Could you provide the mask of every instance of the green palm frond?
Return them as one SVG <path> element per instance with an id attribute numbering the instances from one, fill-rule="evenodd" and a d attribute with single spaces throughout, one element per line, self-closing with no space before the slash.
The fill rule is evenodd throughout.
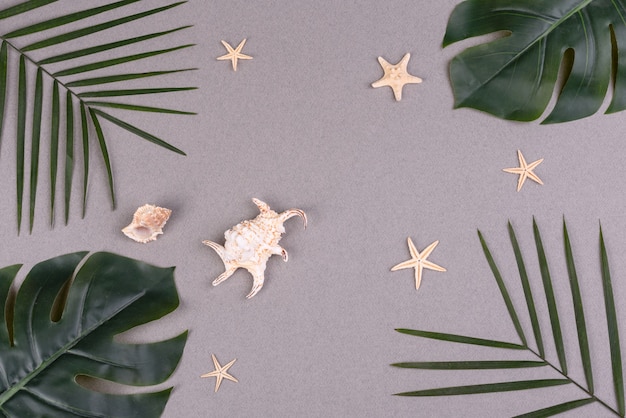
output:
<path id="1" fill-rule="evenodd" d="M 192 68 L 170 70 L 166 69 L 129 73 L 122 69 L 123 64 L 171 53 L 194 46 L 190 43 L 169 48 L 152 49 L 139 53 L 124 56 L 123 47 L 171 34 L 190 27 L 184 26 L 102 44 L 91 35 L 123 25 L 129 25 L 146 17 L 166 12 L 184 3 L 180 1 L 122 17 L 107 20 L 85 28 L 75 28 L 87 19 L 125 7 L 141 0 L 123 0 L 41 21 L 0 35 L 0 141 L 5 137 L 14 137 L 5 133 L 5 115 L 9 110 L 16 113 L 16 194 L 18 234 L 21 227 L 25 188 L 25 183 L 29 185 L 28 208 L 30 232 L 34 223 L 40 159 L 44 154 L 49 157 L 50 204 L 50 225 L 54 224 L 57 183 L 64 184 L 64 217 L 66 225 L 69 217 L 74 166 L 82 155 L 83 161 L 82 215 L 85 215 L 89 169 L 89 148 L 91 140 L 96 142 L 106 168 L 113 209 L 116 203 L 113 175 L 106 140 L 106 132 L 101 122 L 106 121 L 141 138 L 182 155 L 183 151 L 163 140 L 105 111 L 120 112 L 142 112 L 189 115 L 193 112 L 147 106 L 130 102 L 134 98 L 145 95 L 192 90 L 196 87 L 157 86 L 149 88 L 127 88 L 128 81 L 146 79 L 196 69 Z M 58 0 L 29 0 L 0 11 L 0 20 L 36 16 L 33 11 Z M 75 39 L 83 40 L 83 48 L 59 54 L 56 49 Z M 91 77 L 82 75 L 105 68 L 117 70 L 117 74 Z M 47 36 L 47 30 L 60 27 L 68 28 L 58 35 Z M 28 180 L 25 171 L 25 155 L 30 150 L 30 167 Z M 50 137 L 44 140 L 41 136 L 43 124 L 49 124 Z M 38 36 L 43 39 L 30 43 L 20 42 L 25 36 Z M 17 94 L 12 98 L 6 85 L 16 84 Z M 65 68 L 54 72 L 48 67 L 53 64 L 66 64 Z M 35 74 L 34 93 L 29 91 L 31 72 Z M 71 59 L 89 59 L 89 63 L 72 64 Z M 81 141 L 75 138 L 75 125 L 80 125 Z M 46 90 L 46 80 L 52 80 L 52 92 Z M 75 153 L 75 146 L 82 143 L 83 153 Z M 50 119 L 45 121 L 41 115 L 49 110 Z M 64 167 L 59 167 L 60 161 L 59 154 L 64 157 Z M 103 87 L 111 84 L 121 85 L 112 89 Z M 66 126 L 65 133 L 59 132 L 63 122 Z M 39 54 L 47 54 L 47 58 L 35 59 Z M 62 183 L 56 181 L 60 172 L 63 177 Z M 92 58 L 106 52 L 106 58 Z M 63 110 L 61 98 L 65 98 L 65 109 Z M 30 132 L 30 143 L 26 137 L 26 131 Z M 125 98 L 121 101 L 110 100 L 118 97 Z M 80 118 L 74 116 L 76 111 L 80 112 Z M 15 61 L 16 69 L 11 68 Z M 88 91 L 79 89 L 89 87 Z"/>
<path id="2" fill-rule="evenodd" d="M 412 362 L 393 363 L 395 367 L 415 369 L 446 370 L 514 369 L 527 368 L 547 368 L 555 374 L 555 379 L 538 379 L 436 388 L 398 393 L 399 396 L 445 396 L 501 392 L 543 388 L 560 385 L 571 385 L 579 389 L 582 395 L 577 399 L 528 412 L 519 417 L 548 417 L 594 403 L 602 405 L 608 412 L 621 417 L 625 416 L 623 373 L 618 324 L 608 259 L 601 227 L 599 237 L 599 250 L 601 263 L 599 273 L 603 286 L 612 374 L 616 405 L 598 396 L 594 391 L 594 378 L 582 296 L 580 290 L 572 248 L 565 219 L 563 223 L 563 238 L 565 259 L 572 298 L 574 316 L 582 367 L 585 377 L 585 383 L 576 381 L 569 372 L 556 298 L 553 289 L 553 282 L 539 228 L 533 218 L 533 231 L 539 266 L 550 321 L 552 337 L 557 354 L 558 364 L 546 358 L 543 338 L 525 263 L 512 224 L 508 224 L 509 234 L 519 273 L 530 321 L 532 326 L 536 348 L 531 347 L 523 332 L 518 315 L 504 280 L 483 235 L 478 231 L 479 239 L 489 266 L 493 274 L 521 343 L 514 343 L 429 331 L 406 329 L 396 329 L 399 333 L 456 344 L 485 346 L 497 353 L 513 350 L 531 357 L 513 360 Z"/>

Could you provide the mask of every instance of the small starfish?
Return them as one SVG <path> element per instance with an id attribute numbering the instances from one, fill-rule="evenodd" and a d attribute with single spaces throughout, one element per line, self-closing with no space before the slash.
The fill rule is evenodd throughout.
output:
<path id="1" fill-rule="evenodd" d="M 427 258 L 438 244 L 440 241 L 435 241 L 427 247 L 420 253 L 416 248 L 410 237 L 409 236 L 408 241 L 409 250 L 412 258 L 411 259 L 398 264 L 391 268 L 391 271 L 395 271 L 400 269 L 415 268 L 415 276 L 416 290 L 419 289 L 422 278 L 422 272 L 423 268 L 431 269 L 436 271 L 445 272 L 446 269 L 425 259 Z"/>
<path id="2" fill-rule="evenodd" d="M 384 86 L 388 86 L 392 88 L 396 101 L 400 101 L 402 97 L 402 89 L 405 84 L 414 84 L 421 83 L 422 79 L 409 74 L 406 68 L 411 55 L 407 52 L 398 64 L 393 65 L 389 63 L 381 57 L 377 57 L 379 62 L 384 71 L 384 74 L 382 78 L 371 84 L 375 88 Z"/>
<path id="3" fill-rule="evenodd" d="M 237 47 L 233 50 L 232 46 L 223 40 L 221 42 L 229 53 L 216 58 L 219 60 L 231 60 L 232 66 L 234 71 L 237 71 L 237 67 L 238 59 L 247 60 L 253 59 L 253 57 L 240 53 L 247 39 L 243 39 Z"/>
<path id="4" fill-rule="evenodd" d="M 222 366 L 219 364 L 214 354 L 212 354 L 212 359 L 214 364 L 215 370 L 212 372 L 201 375 L 202 378 L 211 377 L 216 377 L 216 383 L 214 392 L 217 392 L 220 386 L 222 381 L 224 378 L 238 383 L 238 380 L 226 372 L 234 364 L 237 359 L 234 359 L 226 365 Z"/>
<path id="5" fill-rule="evenodd" d="M 520 167 L 503 169 L 505 172 L 519 175 L 520 176 L 518 180 L 517 191 L 518 192 L 520 191 L 526 179 L 529 178 L 534 181 L 542 185 L 544 185 L 542 181 L 533 171 L 544 159 L 537 160 L 529 164 L 526 163 L 525 159 L 520 150 L 518 150 L 518 155 Z"/>

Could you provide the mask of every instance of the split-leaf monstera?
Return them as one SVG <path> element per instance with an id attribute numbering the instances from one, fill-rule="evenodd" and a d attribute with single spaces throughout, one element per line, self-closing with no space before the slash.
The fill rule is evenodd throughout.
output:
<path id="1" fill-rule="evenodd" d="M 626 1 L 619 0 L 467 0 L 457 6 L 450 17 L 443 43 L 444 47 L 467 38 L 504 31 L 510 34 L 491 42 L 468 48 L 453 59 L 450 66 L 450 74 L 455 96 L 455 107 L 470 107 L 490 113 L 501 118 L 522 121 L 534 120 L 540 117 L 548 105 L 556 85 L 560 67 L 564 64 L 566 80 L 553 109 L 542 123 L 554 123 L 576 120 L 593 114 L 601 107 L 614 72 L 614 92 L 607 114 L 626 109 Z M 573 51 L 573 64 L 563 58 L 567 50 Z"/>
<path id="2" fill-rule="evenodd" d="M 172 389 L 149 393 L 121 395 L 106 394 L 84 387 L 75 378 L 82 375 L 134 386 L 143 386 L 161 383 L 171 375 L 181 356 L 187 337 L 186 332 L 168 340 L 145 344 L 129 344 L 116 341 L 115 336 L 134 327 L 162 317 L 175 309 L 179 302 L 173 278 L 173 268 L 159 268 L 134 260 L 108 253 L 95 253 L 85 260 L 86 252 L 80 252 L 57 257 L 36 265 L 25 278 L 17 294 L 13 310 L 6 307 L 9 290 L 19 270 L 19 265 L 0 269 L 0 299 L 4 301 L 0 310 L 0 415 L 4 417 L 56 417 L 60 416 L 103 417 L 159 417 Z M 78 265 L 84 261 L 83 265 L 75 272 Z"/>

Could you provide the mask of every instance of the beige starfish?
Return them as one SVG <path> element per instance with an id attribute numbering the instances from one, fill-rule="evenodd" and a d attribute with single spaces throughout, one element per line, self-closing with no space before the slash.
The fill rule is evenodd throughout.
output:
<path id="1" fill-rule="evenodd" d="M 229 53 L 216 58 L 219 60 L 231 60 L 232 66 L 234 71 L 237 71 L 237 67 L 238 59 L 247 60 L 253 59 L 253 57 L 240 53 L 247 39 L 243 39 L 237 47 L 233 50 L 232 46 L 223 40 L 221 42 Z"/>
<path id="2" fill-rule="evenodd" d="M 515 168 L 507 168 L 502 170 L 506 172 L 519 175 L 520 176 L 518 180 L 517 191 L 520 191 L 526 179 L 529 178 L 534 181 L 542 185 L 544 185 L 542 181 L 533 171 L 544 159 L 537 160 L 529 164 L 526 163 L 525 159 L 520 150 L 518 150 L 518 157 L 520 166 Z"/>
<path id="3" fill-rule="evenodd" d="M 216 377 L 216 383 L 214 392 L 217 392 L 220 386 L 222 381 L 224 378 L 238 383 L 238 380 L 226 372 L 235 362 L 237 360 L 235 359 L 222 367 L 219 363 L 214 354 L 212 354 L 212 359 L 214 364 L 215 370 L 212 372 L 201 375 L 202 378 L 212 377 Z"/>
<path id="4" fill-rule="evenodd" d="M 422 272 L 423 268 L 431 269 L 436 271 L 445 272 L 446 269 L 425 259 L 427 258 L 438 244 L 440 241 L 435 241 L 427 247 L 420 253 L 416 248 L 410 237 L 409 236 L 408 241 L 409 250 L 412 258 L 411 259 L 398 264 L 391 268 L 391 271 L 395 271 L 400 269 L 415 268 L 415 276 L 416 290 L 419 289 L 422 278 Z"/>
<path id="5" fill-rule="evenodd" d="M 371 84 L 375 88 L 384 86 L 388 86 L 392 88 L 396 101 L 400 101 L 402 97 L 402 89 L 405 84 L 412 84 L 421 83 L 422 79 L 409 74 L 407 70 L 407 65 L 411 55 L 407 52 L 398 64 L 393 65 L 389 63 L 381 57 L 377 57 L 379 62 L 384 71 L 384 74 L 382 78 Z"/>

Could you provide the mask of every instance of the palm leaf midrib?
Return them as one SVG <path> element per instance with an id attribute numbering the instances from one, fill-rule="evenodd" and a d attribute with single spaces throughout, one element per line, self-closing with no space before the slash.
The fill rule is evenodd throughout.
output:
<path id="1" fill-rule="evenodd" d="M 2 35 L 0 35 L 0 42 L 4 42 L 12 49 L 22 56 L 38 69 L 52 80 L 57 82 L 59 86 L 72 95 L 72 97 L 79 101 L 80 104 L 84 106 L 89 110 L 93 109 L 92 103 L 90 101 L 84 100 L 80 93 L 76 92 L 71 86 L 67 86 L 73 82 L 63 82 L 59 76 L 57 76 L 52 72 L 48 70 L 36 60 L 29 56 L 27 52 L 24 51 Z M 179 49 L 191 46 L 193 44 L 187 44 L 171 49 Z M 183 69 L 179 70 L 172 70 L 172 72 L 178 72 L 191 70 L 195 69 Z M 166 73 L 170 71 L 164 71 L 162 72 Z"/>
<path id="2" fill-rule="evenodd" d="M 617 416 L 622 416 L 616 410 L 594 394 L 589 391 L 588 389 L 558 368 L 550 361 L 543 357 L 537 352 L 528 346 L 526 346 L 525 350 L 536 356 L 538 358 L 545 362 L 545 365 L 550 367 L 566 379 L 572 384 L 576 386 L 581 390 L 587 395 L 589 399 L 592 399 L 607 408 Z"/>

